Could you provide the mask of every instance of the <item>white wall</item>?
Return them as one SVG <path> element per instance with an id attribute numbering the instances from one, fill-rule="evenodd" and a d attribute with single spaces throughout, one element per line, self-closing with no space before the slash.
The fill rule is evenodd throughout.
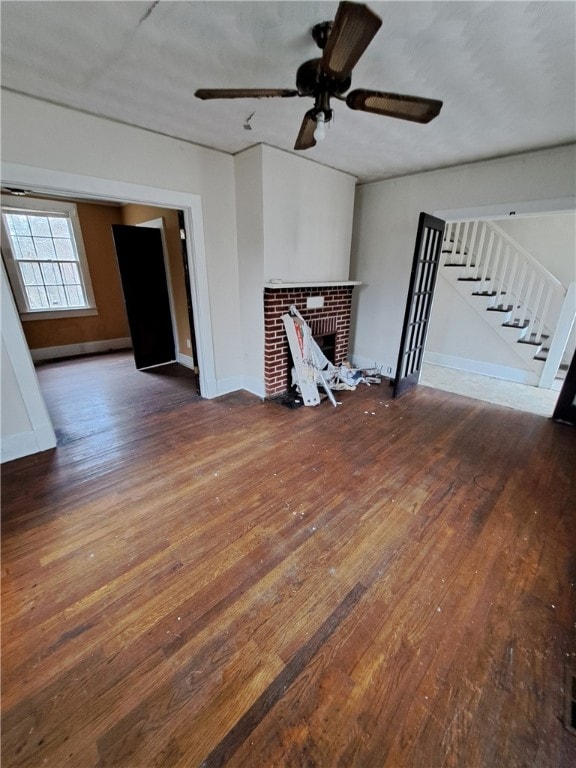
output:
<path id="1" fill-rule="evenodd" d="M 235 156 L 238 256 L 240 287 L 240 320 L 243 341 L 242 360 L 243 387 L 264 397 L 264 350 L 263 300 L 264 246 L 263 165 L 262 146 L 258 145 Z"/>
<path id="2" fill-rule="evenodd" d="M 576 216 L 573 212 L 555 215 L 516 217 L 496 221 L 498 226 L 530 253 L 566 287 L 572 282 L 576 280 Z M 576 167 L 572 170 L 576 175 Z"/>
<path id="3" fill-rule="evenodd" d="M 513 204 L 516 209 L 530 208 L 535 201 L 553 201 L 560 198 L 573 198 L 576 194 L 576 180 L 574 172 L 576 161 L 576 146 L 565 147 L 463 166 L 364 185 L 357 188 L 351 262 L 351 278 L 362 281 L 363 285 L 355 290 L 352 337 L 352 358 L 359 365 L 378 365 L 391 374 L 395 372 L 418 218 L 421 211 L 435 213 L 450 209 L 477 208 Z"/>
<path id="4" fill-rule="evenodd" d="M 264 253 L 264 280 L 281 279 L 285 282 L 341 281 L 349 279 L 350 249 L 352 233 L 355 177 L 320 165 L 306 158 L 263 146 Z"/>

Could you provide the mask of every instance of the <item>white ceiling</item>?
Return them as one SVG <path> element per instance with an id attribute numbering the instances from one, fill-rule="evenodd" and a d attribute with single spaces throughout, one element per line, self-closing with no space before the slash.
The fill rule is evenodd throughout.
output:
<path id="1" fill-rule="evenodd" d="M 320 55 L 309 31 L 315 23 L 334 18 L 338 2 L 201 2 L 175 1 L 49 2 L 2 2 L 2 85 L 6 88 L 234 154 L 260 142 L 291 152 L 304 114 L 313 104 L 306 98 L 201 102 L 193 96 L 199 87 L 294 87 L 296 70 L 303 61 Z M 350 110 L 342 102 L 334 101 L 335 119 L 324 142 L 300 155 L 350 173 L 366 181 L 574 142 L 576 115 L 576 3 L 571 1 L 531 2 L 496 0 L 491 2 L 399 0 L 367 3 L 384 20 L 381 28 L 353 72 L 353 86 L 435 98 L 445 102 L 440 116 L 426 126 Z M 252 111 L 251 132 L 242 128 Z"/>

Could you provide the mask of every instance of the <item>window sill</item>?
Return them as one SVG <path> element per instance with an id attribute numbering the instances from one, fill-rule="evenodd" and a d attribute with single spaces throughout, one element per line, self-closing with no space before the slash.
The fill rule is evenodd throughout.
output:
<path id="1" fill-rule="evenodd" d="M 22 321 L 42 320 L 71 318 L 98 315 L 98 310 L 95 308 L 84 308 L 80 309 L 48 310 L 42 310 L 31 312 L 21 312 L 20 317 Z"/>

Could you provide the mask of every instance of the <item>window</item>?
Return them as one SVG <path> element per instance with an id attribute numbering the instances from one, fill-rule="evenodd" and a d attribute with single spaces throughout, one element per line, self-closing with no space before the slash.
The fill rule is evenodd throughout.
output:
<path id="1" fill-rule="evenodd" d="M 28 199 L 20 201 L 2 197 L 2 248 L 17 303 L 23 319 L 43 317 L 50 318 L 76 315 L 97 314 L 75 204 L 49 200 Z"/>

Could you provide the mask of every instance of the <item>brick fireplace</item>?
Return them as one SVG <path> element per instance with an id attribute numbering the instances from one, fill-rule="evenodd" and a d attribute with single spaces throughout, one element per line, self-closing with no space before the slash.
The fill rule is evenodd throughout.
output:
<path id="1" fill-rule="evenodd" d="M 352 293 L 354 286 L 360 283 L 353 281 L 310 284 L 267 284 L 264 289 L 265 367 L 265 391 L 267 397 L 281 394 L 289 390 L 291 383 L 290 377 L 291 357 L 282 317 L 289 312 L 290 306 L 295 305 L 310 328 L 314 337 L 323 349 L 327 358 L 337 365 L 341 364 L 346 358 L 348 354 Z"/>

